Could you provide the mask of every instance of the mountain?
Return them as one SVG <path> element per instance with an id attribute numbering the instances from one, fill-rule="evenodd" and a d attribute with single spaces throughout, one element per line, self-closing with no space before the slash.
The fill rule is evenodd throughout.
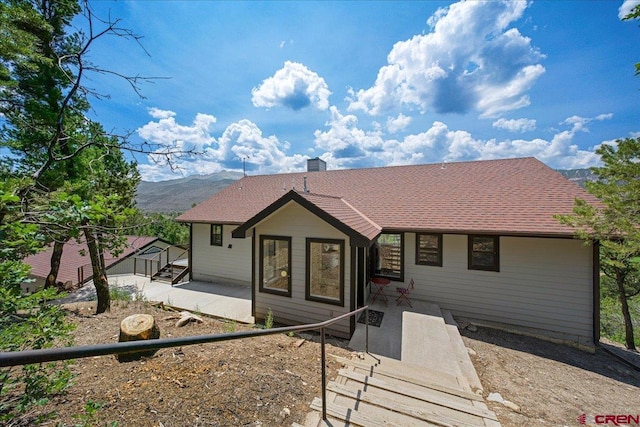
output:
<path id="1" fill-rule="evenodd" d="M 558 170 L 559 174 L 560 173 L 571 181 L 575 182 L 579 185 L 584 188 L 585 186 L 585 182 L 590 181 L 595 181 L 598 177 L 589 169 L 572 169 L 568 170 Z"/>
<path id="2" fill-rule="evenodd" d="M 136 199 L 138 208 L 144 212 L 153 213 L 167 213 L 176 212 L 181 213 L 189 209 L 195 204 L 199 203 L 241 178 L 243 174 L 239 172 L 223 171 L 222 172 L 206 175 L 199 175 L 157 182 L 142 181 L 138 184 Z"/>

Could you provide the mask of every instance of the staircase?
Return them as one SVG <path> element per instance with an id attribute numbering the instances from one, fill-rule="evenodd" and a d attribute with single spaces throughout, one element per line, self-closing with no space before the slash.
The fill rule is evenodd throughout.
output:
<path id="1" fill-rule="evenodd" d="M 488 409 L 481 395 L 482 387 L 451 314 L 434 306 L 438 310 L 430 310 L 431 315 L 405 311 L 402 315 L 402 352 L 401 360 L 370 354 L 360 354 L 354 359 L 337 358 L 344 366 L 339 372 L 337 378 L 327 384 L 327 423 L 322 420 L 322 401 L 318 398 L 314 399 L 311 405 L 313 412 L 309 413 L 303 427 L 350 425 L 359 426 L 471 426 L 500 427 L 496 415 Z"/>
<path id="2" fill-rule="evenodd" d="M 178 283 L 187 275 L 189 271 L 189 267 L 186 265 L 182 265 L 174 263 L 169 263 L 171 264 L 167 264 L 163 267 L 151 277 L 151 281 L 156 280 L 166 282 L 172 285 Z"/>

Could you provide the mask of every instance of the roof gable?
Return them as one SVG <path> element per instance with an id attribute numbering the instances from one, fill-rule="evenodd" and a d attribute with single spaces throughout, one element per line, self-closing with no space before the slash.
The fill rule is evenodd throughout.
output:
<path id="1" fill-rule="evenodd" d="M 574 198 L 581 198 L 596 204 L 596 199 L 584 190 L 535 158 L 511 159 L 420 165 L 294 173 L 245 177 L 178 217 L 178 221 L 211 223 L 242 224 L 272 204 L 293 188 L 303 188 L 304 177 L 312 194 L 321 194 L 341 198 L 372 222 L 387 230 L 428 231 L 450 233 L 477 233 L 511 235 L 552 236 L 573 236 L 573 229 L 559 223 L 552 215 L 572 213 Z"/>
<path id="2" fill-rule="evenodd" d="M 287 193 L 234 230 L 231 235 L 235 238 L 245 238 L 248 230 L 264 220 L 291 202 L 295 202 L 350 237 L 351 246 L 370 246 L 380 233 L 382 228 L 370 220 L 347 202 L 338 197 L 307 193 L 299 193 L 292 189 Z"/>

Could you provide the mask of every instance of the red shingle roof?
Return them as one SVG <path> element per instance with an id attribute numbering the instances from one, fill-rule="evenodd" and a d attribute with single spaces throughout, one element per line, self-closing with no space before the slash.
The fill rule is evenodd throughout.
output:
<path id="1" fill-rule="evenodd" d="M 77 271 L 80 266 L 90 265 L 90 260 L 86 243 L 78 243 L 75 241 L 68 241 L 64 246 L 57 281 L 64 282 L 71 281 L 75 284 L 78 280 L 78 275 Z M 105 264 L 108 267 L 125 258 L 142 248 L 157 240 L 157 237 L 137 236 L 126 236 L 127 240 L 127 245 L 122 254 L 117 257 L 113 257 L 107 251 L 105 254 Z M 31 266 L 31 276 L 42 278 L 46 278 L 50 271 L 50 261 L 53 249 L 52 245 L 45 250 L 34 255 L 29 256 L 22 261 Z M 90 267 L 85 269 L 85 277 L 92 275 Z M 88 255 L 82 256 L 79 251 L 83 251 Z"/>
<path id="2" fill-rule="evenodd" d="M 327 171 L 245 177 L 178 217 L 179 222 L 193 222 L 242 224 L 294 188 L 302 190 L 305 176 L 309 192 L 341 198 L 372 222 L 387 230 L 428 231 L 458 233 L 492 233 L 506 235 L 572 236 L 573 230 L 558 223 L 552 215 L 571 213 L 575 198 L 581 198 L 591 202 L 597 202 L 593 196 L 535 158 L 512 159 Z"/>

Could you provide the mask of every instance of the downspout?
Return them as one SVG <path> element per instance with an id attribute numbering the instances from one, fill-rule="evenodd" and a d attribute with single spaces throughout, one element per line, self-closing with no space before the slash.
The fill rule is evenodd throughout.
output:
<path id="1" fill-rule="evenodd" d="M 358 282 L 357 277 L 357 258 L 358 248 L 354 246 L 350 246 L 350 279 L 349 277 L 350 284 L 350 304 L 349 311 L 354 311 L 357 304 L 356 303 Z M 356 316 L 350 316 L 350 338 L 355 331 L 356 325 Z"/>
<path id="2" fill-rule="evenodd" d="M 188 254 L 189 274 L 189 280 L 192 281 L 193 279 L 193 227 L 193 223 L 189 223 L 189 250 Z"/>
<path id="3" fill-rule="evenodd" d="M 251 315 L 256 319 L 256 249 L 256 232 L 255 227 L 252 228 L 251 245 L 251 295 L 252 293 L 251 302 Z"/>
<path id="4" fill-rule="evenodd" d="M 600 340 L 600 273 L 600 260 L 599 256 L 600 250 L 600 244 L 598 240 L 594 240 L 592 246 L 592 266 L 593 304 L 593 343 L 597 346 Z"/>

